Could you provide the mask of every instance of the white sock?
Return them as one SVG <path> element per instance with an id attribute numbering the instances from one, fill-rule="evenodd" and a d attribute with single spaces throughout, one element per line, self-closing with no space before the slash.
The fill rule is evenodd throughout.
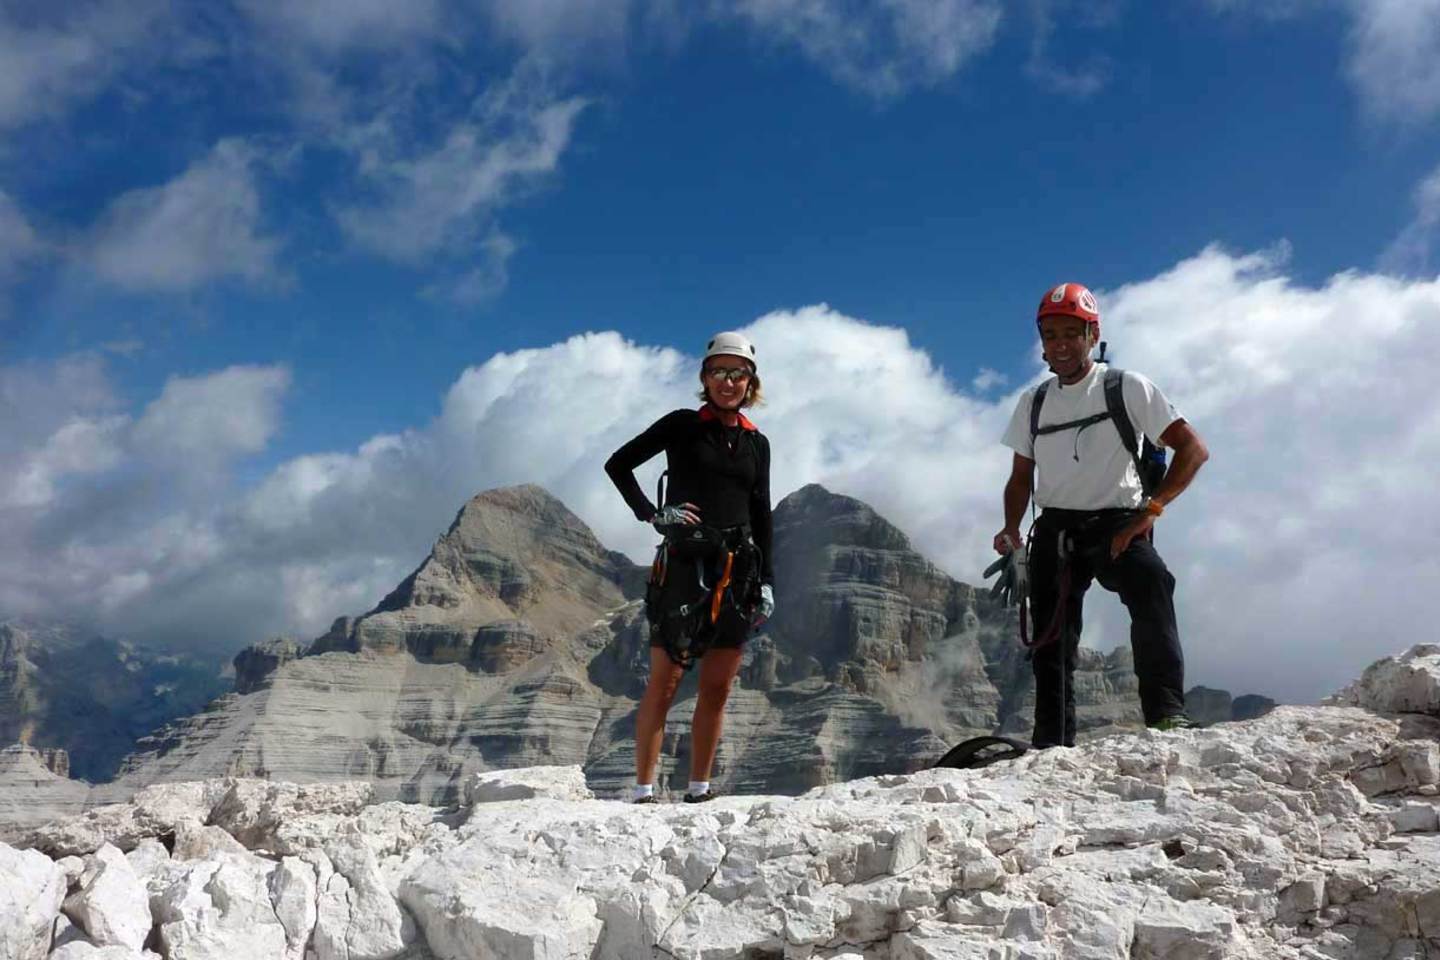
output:
<path id="1" fill-rule="evenodd" d="M 687 790 L 687 794 L 691 796 L 700 796 L 709 791 L 710 781 L 690 781 Z"/>
<path id="2" fill-rule="evenodd" d="M 632 799 L 640 799 L 646 797 L 654 796 L 654 784 L 636 784 L 633 789 L 633 794 Z"/>

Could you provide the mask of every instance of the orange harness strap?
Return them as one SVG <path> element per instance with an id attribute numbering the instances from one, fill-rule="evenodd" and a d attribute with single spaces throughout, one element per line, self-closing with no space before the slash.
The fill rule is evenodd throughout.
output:
<path id="1" fill-rule="evenodd" d="M 722 603 L 723 597 L 731 582 L 734 556 L 734 551 L 727 551 L 725 564 L 723 573 L 714 589 L 711 602 L 710 621 L 713 625 L 717 621 Z"/>

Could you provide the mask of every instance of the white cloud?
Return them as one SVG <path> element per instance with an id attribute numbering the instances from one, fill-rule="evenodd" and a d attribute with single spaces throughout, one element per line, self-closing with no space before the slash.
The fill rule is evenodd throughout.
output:
<path id="1" fill-rule="evenodd" d="M 206 617 L 224 615 L 247 619 L 242 609 L 221 610 L 221 600 L 237 588 L 223 581 L 233 572 L 222 561 L 244 551 L 243 542 L 223 526 L 238 457 L 259 450 L 278 427 L 278 401 L 289 375 L 277 368 L 237 367 L 194 378 L 172 378 L 138 418 L 126 413 L 108 381 L 103 360 L 87 354 L 53 364 L 0 368 L 0 419 L 15 427 L 0 433 L 0 520 L 7 533 L 0 551 L 0 609 L 11 615 L 67 616 L 145 633 L 150 627 L 169 632 L 161 638 L 215 645 Z M 229 627 L 212 629 L 225 637 Z"/>
<path id="2" fill-rule="evenodd" d="M 971 387 L 974 392 L 982 394 L 1003 386 L 1009 381 L 1007 376 L 991 368 L 985 367 L 980 370 L 971 381 Z"/>
<path id="3" fill-rule="evenodd" d="M 303 3 L 278 2 L 274 0 L 238 0 L 237 6 L 282 42 L 297 41 L 329 56 L 355 49 L 384 49 L 435 36 L 446 24 L 442 0 L 408 0 L 404 3 L 395 3 L 390 0 L 313 0 Z"/>
<path id="4" fill-rule="evenodd" d="M 1078 100 L 1089 98 L 1099 92 L 1109 81 L 1112 70 L 1111 60 L 1097 50 L 1090 35 L 1081 30 L 1112 25 L 1119 17 L 1118 6 L 1112 2 L 1091 2 L 1081 7 L 1070 0 L 1030 0 L 1032 27 L 1031 47 L 1025 70 L 1032 80 L 1052 92 Z M 1057 15 L 1065 26 L 1059 44 L 1052 43 L 1056 29 Z"/>
<path id="5" fill-rule="evenodd" d="M 1235 14 L 1278 22 L 1315 12 L 1342 11 L 1350 20 L 1344 69 L 1369 114 L 1381 120 L 1403 123 L 1425 122 L 1440 114 L 1440 0 L 1205 0 L 1207 6 L 1218 13 Z"/>
<path id="6" fill-rule="evenodd" d="M 1355 19 L 1350 40 L 1351 48 L 1347 70 L 1368 108 L 1379 117 L 1392 120 L 1430 120 L 1440 113 L 1440 0 L 1349 0 Z"/>
<path id="7" fill-rule="evenodd" d="M 281 243 L 263 231 L 261 201 L 256 179 L 257 153 L 241 140 L 221 140 L 210 153 L 173 180 L 161 186 L 130 191 L 112 202 L 94 229 L 89 242 L 88 259 L 94 270 L 104 279 L 130 290 L 184 291 L 220 279 L 237 278 L 256 283 L 274 280 L 277 275 L 275 260 Z"/>
<path id="8" fill-rule="evenodd" d="M 8 507 L 45 508 L 55 499 L 57 485 L 68 475 L 97 473 L 115 465 L 119 455 L 112 434 L 129 419 L 119 413 L 119 402 L 99 360 L 88 355 L 65 360 L 48 369 L 30 365 L 0 368 L 0 421 L 7 425 L 0 433 L 0 513 Z"/>
<path id="9" fill-rule="evenodd" d="M 932 87 L 954 76 L 968 61 L 993 45 L 1003 9 L 995 0 L 877 0 L 872 4 L 857 5 L 839 0 L 740 0 L 734 3 L 717 3 L 711 8 L 716 18 L 736 17 L 748 23 L 762 36 L 796 47 L 819 68 L 846 85 L 884 101 L 918 88 Z"/>
<path id="10" fill-rule="evenodd" d="M 1209 249 L 1160 276 L 1104 294 L 1106 333 L 1123 365 L 1154 377 L 1208 442 L 1214 459 L 1161 523 L 1157 542 L 1179 577 L 1179 602 L 1191 681 L 1293 698 L 1319 696 L 1376 658 L 1429 635 L 1427 598 L 1440 571 L 1432 546 L 1440 535 L 1440 506 L 1428 475 L 1440 456 L 1440 406 L 1428 390 L 1433 332 L 1440 320 L 1440 284 L 1349 272 L 1311 289 L 1284 276 L 1284 249 L 1242 256 Z M 367 609 L 413 568 L 466 499 L 482 488 L 521 482 L 541 482 L 568 503 L 612 546 L 642 558 L 653 534 L 634 521 L 600 468 L 610 452 L 663 412 L 693 403 L 697 357 L 600 333 L 494 357 L 459 374 L 434 421 L 346 452 L 319 452 L 286 462 L 245 493 L 229 497 L 223 476 L 202 485 L 171 478 L 164 497 L 140 493 L 131 476 L 198 472 L 204 457 L 157 459 L 138 424 L 169 422 L 192 398 L 172 385 L 121 438 L 125 461 L 84 484 L 53 483 L 48 500 L 8 507 L 28 533 L 0 552 L 1 607 L 25 601 L 70 609 L 108 596 L 104 616 L 127 629 L 234 645 L 278 631 L 314 636 L 335 616 Z M 1010 455 L 997 441 L 1018 394 L 995 398 L 961 387 L 898 329 L 876 326 L 816 306 L 764 315 L 744 329 L 761 345 L 769 403 L 754 416 L 773 441 L 776 498 L 812 480 L 871 502 L 957 577 L 974 583 L 987 559 Z M 258 427 L 183 421 L 170 432 L 202 449 L 208 431 L 221 433 L 225 451 L 252 451 L 270 435 L 280 379 L 272 373 L 269 388 L 240 391 Z M 62 404 L 48 422 L 0 459 L 0 471 L 55 450 L 69 415 Z M 1127 637 L 1119 604 L 1096 588 L 1089 602 L 1090 637 L 1106 648 Z M 211 401 L 233 396 L 222 377 L 206 381 Z M 963 363 L 965 381 L 981 370 L 978 356 Z M 661 466 L 657 461 L 641 471 L 647 490 Z"/>
<path id="11" fill-rule="evenodd" d="M 1380 266 L 1387 272 L 1404 276 L 1418 276 L 1431 270 L 1431 250 L 1436 229 L 1440 224 L 1440 167 L 1436 167 L 1414 190 L 1415 216 L 1380 257 Z"/>
<path id="12" fill-rule="evenodd" d="M 159 398 L 150 403 L 134 426 L 133 441 L 137 453 L 148 461 L 185 462 L 188 470 L 221 464 L 235 457 L 260 452 L 278 428 L 281 401 L 291 379 L 287 370 L 277 367 L 237 366 L 202 377 L 172 377 L 165 385 Z"/>
<path id="13" fill-rule="evenodd" d="M 40 254 L 43 249 L 41 241 L 22 213 L 6 193 L 0 189 L 0 284 L 5 283 L 15 275 L 23 262 Z"/>
<path id="14" fill-rule="evenodd" d="M 51 5 L 6 4 L 0 7 L 0 129 L 16 126 L 41 117 L 57 115 L 101 89 L 144 45 L 167 6 L 159 0 L 83 0 Z"/>
<path id="15" fill-rule="evenodd" d="M 495 30 L 528 50 L 540 52 L 551 58 L 573 58 L 598 55 L 607 59 L 626 50 L 632 20 L 646 4 L 641 0 L 611 0 L 605 3 L 578 3 L 574 0 L 490 0 L 481 4 Z M 666 4 L 653 2 L 647 5 L 663 8 Z"/>
<path id="16" fill-rule="evenodd" d="M 383 125 L 366 133 L 356 144 L 366 199 L 340 209 L 337 218 L 353 242 L 382 256 L 405 263 L 447 263 L 451 279 L 433 290 L 446 289 L 457 299 L 470 302 L 493 296 L 505 285 L 507 262 L 517 246 L 495 223 L 497 212 L 543 184 L 558 169 L 560 158 L 569 144 L 577 117 L 587 104 L 580 98 L 557 100 L 543 94 L 539 83 L 525 70 L 477 100 L 469 116 L 449 128 L 441 144 L 418 146 Z"/>

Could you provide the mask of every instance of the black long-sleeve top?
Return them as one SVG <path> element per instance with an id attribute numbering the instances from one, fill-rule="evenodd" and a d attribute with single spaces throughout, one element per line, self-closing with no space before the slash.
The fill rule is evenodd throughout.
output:
<path id="1" fill-rule="evenodd" d="M 666 415 L 617 450 L 605 463 L 606 471 L 639 521 L 649 521 L 657 510 L 634 477 L 634 469 L 664 450 L 669 474 L 664 506 L 691 503 L 697 507 L 702 523 L 717 527 L 748 525 L 762 557 L 761 582 L 773 585 L 772 545 L 773 525 L 770 497 L 770 450 L 768 439 L 742 414 L 736 427 L 727 427 L 707 405 L 699 410 L 681 408 Z"/>

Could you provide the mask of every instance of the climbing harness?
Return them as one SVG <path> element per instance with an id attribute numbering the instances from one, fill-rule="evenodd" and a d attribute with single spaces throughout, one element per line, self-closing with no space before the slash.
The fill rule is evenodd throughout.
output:
<path id="1" fill-rule="evenodd" d="M 746 630 L 759 597 L 760 555 L 745 526 L 723 529 L 701 524 L 662 528 L 664 539 L 657 547 L 646 592 L 646 612 L 653 638 L 658 639 L 672 661 L 688 671 L 706 651 L 727 617 L 740 617 Z M 669 585 L 671 577 L 689 577 L 680 571 L 694 568 L 694 588 L 684 589 L 684 581 Z M 688 601 L 671 606 L 666 600 L 682 590 L 690 596 Z M 657 492 L 659 500 L 663 504 L 666 473 L 662 473 Z"/>

